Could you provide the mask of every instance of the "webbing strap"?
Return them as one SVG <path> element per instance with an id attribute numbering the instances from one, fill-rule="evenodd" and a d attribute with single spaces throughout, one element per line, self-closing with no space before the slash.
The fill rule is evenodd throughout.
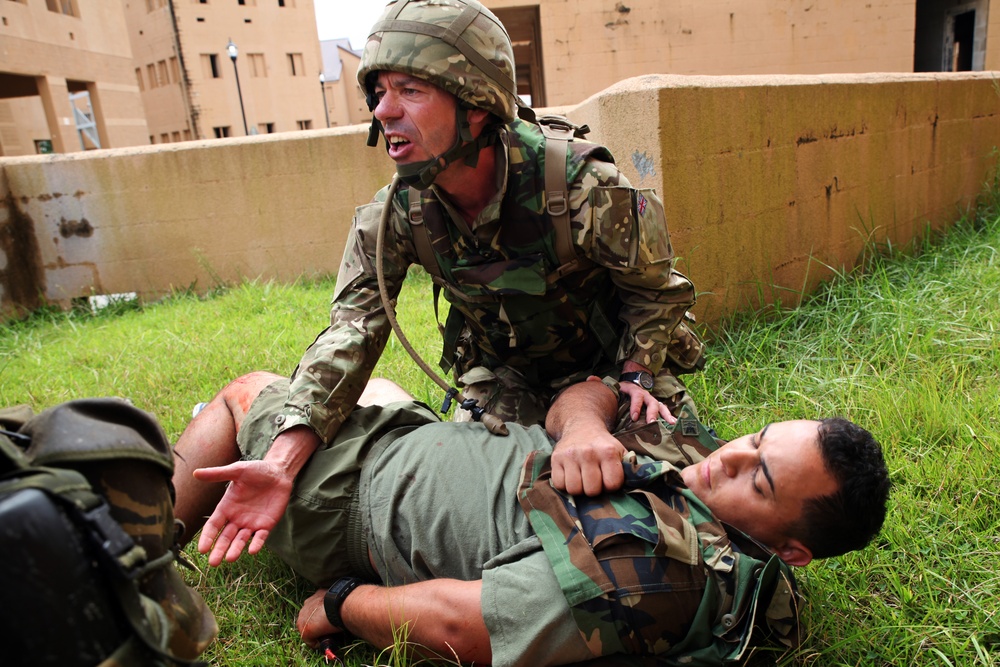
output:
<path id="1" fill-rule="evenodd" d="M 482 11 L 478 8 L 467 4 L 460 14 L 448 25 L 439 25 L 409 20 L 396 19 L 409 0 L 397 2 L 395 8 L 387 15 L 386 19 L 375 24 L 371 30 L 371 34 L 382 32 L 407 32 L 436 38 L 455 48 L 488 78 L 499 84 L 508 93 L 515 98 L 517 98 L 515 81 L 492 62 L 478 53 L 463 36 L 464 31 L 472 24 Z"/>
<path id="2" fill-rule="evenodd" d="M 545 183 L 546 211 L 552 220 L 555 237 L 556 254 L 561 266 L 577 259 L 572 239 L 569 215 L 568 189 L 566 175 L 568 144 L 574 137 L 574 126 L 566 122 L 559 122 L 550 117 L 545 117 L 539 124 L 545 138 Z"/>
<path id="3" fill-rule="evenodd" d="M 426 271 L 433 277 L 440 278 L 442 273 L 433 250 L 428 229 L 424 224 L 420 191 L 411 186 L 408 190 L 408 217 L 411 228 L 414 246 L 421 264 Z"/>

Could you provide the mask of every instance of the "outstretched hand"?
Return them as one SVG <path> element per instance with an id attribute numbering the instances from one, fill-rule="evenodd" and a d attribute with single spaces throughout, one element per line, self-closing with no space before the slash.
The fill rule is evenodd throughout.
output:
<path id="1" fill-rule="evenodd" d="M 279 467 L 266 461 L 240 461 L 224 466 L 198 469 L 193 472 L 195 478 L 204 482 L 230 482 L 227 490 L 203 528 L 198 544 L 198 551 L 203 554 L 210 552 L 209 564 L 216 567 L 224 561 L 234 562 L 245 548 L 250 555 L 255 555 L 261 550 L 269 534 L 283 514 L 288 504 L 294 481 Z"/>

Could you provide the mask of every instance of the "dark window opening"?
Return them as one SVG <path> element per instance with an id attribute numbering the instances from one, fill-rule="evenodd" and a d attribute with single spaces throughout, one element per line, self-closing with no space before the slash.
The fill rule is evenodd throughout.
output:
<path id="1" fill-rule="evenodd" d="M 954 16 L 952 64 L 952 71 L 973 71 L 973 47 L 975 31 L 975 10 Z"/>

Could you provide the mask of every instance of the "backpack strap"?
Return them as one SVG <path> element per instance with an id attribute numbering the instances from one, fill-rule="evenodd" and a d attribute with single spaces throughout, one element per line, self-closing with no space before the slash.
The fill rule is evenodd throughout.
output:
<path id="1" fill-rule="evenodd" d="M 566 175 L 566 167 L 569 143 L 575 138 L 583 138 L 590 131 L 588 126 L 577 126 L 561 115 L 546 115 L 538 118 L 538 123 L 545 139 L 545 168 L 544 176 L 546 211 L 552 220 L 555 234 L 555 251 L 561 267 L 578 259 L 572 239 L 569 212 L 569 196 Z"/>
<path id="2" fill-rule="evenodd" d="M 411 186 L 408 190 L 408 219 L 411 228 L 414 246 L 421 264 L 428 274 L 435 278 L 442 278 L 442 272 L 433 251 L 429 231 L 424 224 L 420 191 Z"/>

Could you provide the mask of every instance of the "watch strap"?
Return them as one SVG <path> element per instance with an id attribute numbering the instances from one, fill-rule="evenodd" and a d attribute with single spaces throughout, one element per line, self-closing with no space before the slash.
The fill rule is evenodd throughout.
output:
<path id="1" fill-rule="evenodd" d="M 623 372 L 619 377 L 619 382 L 629 382 L 648 390 L 652 389 L 654 383 L 652 375 L 650 373 L 643 371 Z"/>
<path id="2" fill-rule="evenodd" d="M 360 585 L 366 583 L 361 578 L 346 576 L 336 580 L 328 590 L 324 598 L 324 609 L 328 620 L 336 629 L 345 630 L 341 615 L 342 605 L 351 592 Z"/>

